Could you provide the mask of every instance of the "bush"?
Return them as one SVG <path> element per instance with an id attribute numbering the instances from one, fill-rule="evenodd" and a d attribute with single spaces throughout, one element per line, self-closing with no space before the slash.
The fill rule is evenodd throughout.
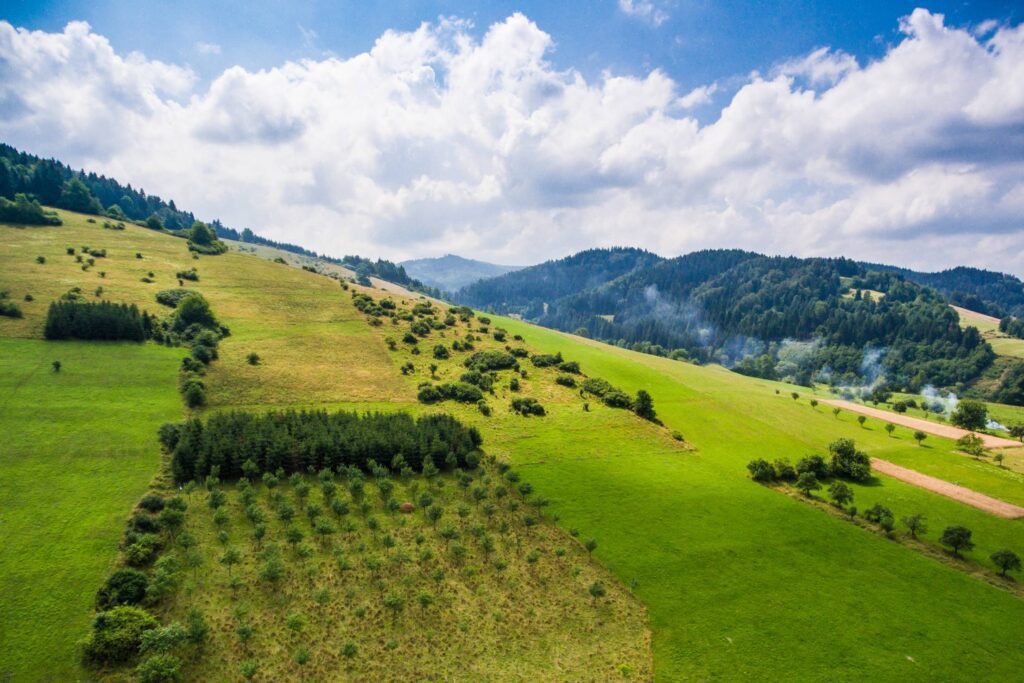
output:
<path id="1" fill-rule="evenodd" d="M 560 352 L 554 355 L 548 354 L 536 354 L 530 357 L 533 365 L 539 368 L 550 367 L 560 365 L 562 362 L 562 357 Z"/>
<path id="2" fill-rule="evenodd" d="M 518 364 L 516 358 L 509 353 L 501 351 L 481 351 L 473 354 L 463 362 L 465 367 L 482 372 L 502 370 L 515 368 Z"/>
<path id="3" fill-rule="evenodd" d="M 181 280 L 185 280 L 194 281 L 198 282 L 200 279 L 195 267 L 185 271 L 179 271 L 176 273 L 176 277 Z"/>
<path id="4" fill-rule="evenodd" d="M 176 656 L 169 654 L 158 654 L 145 659 L 136 669 L 136 675 L 140 683 L 175 683 L 181 680 L 181 660 Z"/>
<path id="5" fill-rule="evenodd" d="M 525 398 L 514 398 L 511 403 L 511 407 L 513 411 L 521 415 L 526 416 L 534 415 L 539 416 L 545 415 L 545 411 L 542 405 L 536 399 L 527 397 Z"/>
<path id="6" fill-rule="evenodd" d="M 446 383 L 435 386 L 427 384 L 421 386 L 418 395 L 418 400 L 423 403 L 433 403 L 446 400 L 452 400 L 465 403 L 476 403 L 483 399 L 483 394 L 478 387 L 462 381 L 451 383 Z"/>
<path id="7" fill-rule="evenodd" d="M 578 362 L 574 361 L 568 361 L 561 363 L 558 367 L 560 371 L 573 374 L 580 374 L 581 370 Z"/>
<path id="8" fill-rule="evenodd" d="M 143 632 L 160 627 L 158 621 L 145 610 L 139 607 L 126 605 L 116 607 L 98 614 L 93 620 L 91 633 L 83 647 L 83 656 L 87 664 L 117 664 L 129 661 L 138 655 Z"/>
<path id="9" fill-rule="evenodd" d="M 149 512 L 154 513 L 161 511 L 165 506 L 165 501 L 160 495 L 154 494 L 148 494 L 140 500 L 139 505 L 137 506 Z"/>
<path id="10" fill-rule="evenodd" d="M 23 314 L 19 306 L 12 302 L 4 301 L 0 301 L 0 316 L 14 318 L 22 318 Z"/>
<path id="11" fill-rule="evenodd" d="M 122 605 L 138 605 L 145 599 L 149 581 L 146 575 L 138 570 L 126 568 L 118 570 L 111 574 L 97 593 L 96 602 L 98 609 L 103 610 Z"/>
<path id="12" fill-rule="evenodd" d="M 259 355 L 254 352 L 250 352 L 246 357 L 248 364 L 255 366 L 259 364 L 261 359 Z"/>
<path id="13" fill-rule="evenodd" d="M 780 459 L 773 463 L 777 478 L 783 481 L 795 481 L 797 478 L 797 473 L 793 466 L 786 460 Z"/>
<path id="14" fill-rule="evenodd" d="M 445 360 L 450 357 L 450 353 L 447 347 L 442 344 L 437 344 L 433 349 L 433 358 L 440 360 Z"/>
<path id="15" fill-rule="evenodd" d="M 186 405 L 190 408 L 196 408 L 205 405 L 206 401 L 206 396 L 204 387 L 201 382 L 188 382 L 182 393 Z"/>
<path id="16" fill-rule="evenodd" d="M 753 481 L 764 482 L 773 481 L 776 477 L 776 472 L 773 466 L 767 461 L 763 459 L 755 459 L 748 463 L 747 468 L 751 475 Z"/>
<path id="17" fill-rule="evenodd" d="M 827 479 L 830 475 L 829 467 L 822 456 L 812 455 L 803 458 L 798 461 L 795 468 L 797 475 L 800 475 L 809 472 L 813 474 L 819 479 Z"/>
<path id="18" fill-rule="evenodd" d="M 560 385 L 572 388 L 576 387 L 576 380 L 572 377 L 568 375 L 559 375 L 555 380 L 556 383 Z"/>
<path id="19" fill-rule="evenodd" d="M 835 476 L 845 477 L 855 481 L 862 482 L 868 480 L 871 475 L 870 460 L 866 453 L 856 449 L 853 439 L 843 438 L 835 441 L 828 446 L 831 456 L 830 472 Z"/>
<path id="20" fill-rule="evenodd" d="M 155 298 L 158 303 L 171 308 L 176 308 L 181 301 L 186 297 L 195 293 L 193 291 L 183 288 L 174 288 L 176 289 L 163 290 L 156 293 Z"/>
<path id="21" fill-rule="evenodd" d="M 22 193 L 17 193 L 12 201 L 0 196 L 0 222 L 31 225 L 62 225 L 61 221 L 54 212 L 44 210 L 39 202 Z"/>

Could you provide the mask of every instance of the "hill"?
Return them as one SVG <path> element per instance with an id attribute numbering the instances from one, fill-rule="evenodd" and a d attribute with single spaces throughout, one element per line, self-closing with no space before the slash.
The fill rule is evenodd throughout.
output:
<path id="1" fill-rule="evenodd" d="M 981 377 L 993 362 L 994 353 L 975 328 L 960 329 L 956 315 L 937 292 L 890 271 L 874 271 L 847 259 L 772 257 L 735 250 L 702 251 L 667 260 L 636 251 L 597 250 L 465 287 L 457 296 L 459 301 L 499 312 L 514 313 L 545 326 L 581 334 L 658 355 L 724 363 L 742 373 L 771 379 L 784 378 L 806 386 L 813 381 L 850 386 L 870 386 L 880 381 L 915 392 L 927 385 L 963 388 Z M 620 268 L 606 267 L 614 261 Z"/>
<path id="2" fill-rule="evenodd" d="M 1024 545 L 1019 525 L 886 476 L 849 484 L 861 511 L 882 503 L 900 516 L 925 514 L 930 528 L 916 545 L 902 528 L 886 533 L 858 516 L 856 525 L 828 512 L 818 498 L 793 497 L 749 481 L 745 464 L 824 451 L 837 437 L 853 438 L 868 454 L 1009 499 L 1020 485 L 1014 453 L 1003 468 L 959 454 L 954 443 L 936 435 L 921 448 L 906 430 L 884 431 L 880 422 L 824 411 L 788 385 L 616 348 L 504 317 L 491 317 L 361 287 L 244 252 L 193 258 L 182 239 L 130 225 L 120 232 L 61 211 L 62 227 L 0 227 L 0 285 L 24 317 L 0 319 L 4 429 L 16 457 L 0 459 L 0 514 L 7 532 L 0 553 L 5 581 L 0 659 L 15 680 L 94 678 L 97 672 L 80 670 L 74 642 L 89 632 L 93 595 L 130 556 L 124 522 L 146 527 L 147 506 L 130 507 L 150 490 L 168 501 L 178 495 L 155 433 L 162 422 L 292 408 L 445 414 L 479 430 L 487 459 L 464 488 L 456 471 L 427 484 L 426 473 L 366 475 L 367 515 L 354 505 L 340 522 L 325 514 L 323 479 L 315 479 L 279 481 L 280 499 L 258 478 L 253 499 L 269 528 L 257 549 L 240 481 L 202 481 L 185 496 L 184 528 L 174 535 L 162 528 L 162 559 L 142 570 L 150 583 L 169 572 L 176 587 L 146 606 L 164 627 L 182 624 L 185 641 L 163 631 L 190 679 L 236 677 L 254 659 L 256 675 L 282 679 L 350 666 L 352 676 L 422 664 L 441 677 L 472 679 L 516 671 L 539 678 L 645 680 L 650 665 L 656 679 L 936 679 L 954 672 L 1011 679 L 1024 663 L 1018 650 L 999 646 L 1024 636 L 1024 604 L 993 571 L 992 552 Z M 184 287 L 201 293 L 230 332 L 205 370 L 206 406 L 186 410 L 180 401 L 176 367 L 188 350 L 157 345 L 41 339 L 47 305 L 75 286 L 89 299 L 128 303 L 165 317 L 154 294 L 177 285 L 175 274 L 194 266 L 200 278 Z M 580 390 L 588 379 L 603 379 L 629 398 L 649 391 L 662 426 Z M 395 500 L 429 487 L 442 512 L 436 531 L 416 512 L 407 519 L 378 495 L 385 480 Z M 962 561 L 938 549 L 941 531 L 955 523 L 972 529 L 976 546 Z M 483 507 L 495 497 L 498 467 L 517 472 L 517 492 L 507 492 L 488 533 Z M 465 380 L 473 380 L 490 414 L 474 402 L 421 403 L 425 386 L 446 387 L 441 395 L 471 395 Z M 506 353 L 525 348 L 518 367 L 472 372 L 489 353 Z M 507 575 L 487 567 L 476 527 L 493 536 Z M 268 587 L 266 546 L 274 543 L 284 568 L 280 591 Z M 87 246 L 107 253 L 85 270 L 66 249 Z M 442 588 L 429 588 L 418 563 L 444 563 Z M 302 537 L 293 548 L 279 509 L 293 506 Z M 307 514 L 314 504 L 335 532 L 322 542 Z M 41 406 L 61 407 L 77 396 L 77 418 L 50 418 Z M 530 398 L 544 407 L 544 415 L 523 416 L 512 401 Z M 338 496 L 354 501 L 347 480 L 335 479 Z M 473 490 L 486 485 L 486 498 L 477 510 Z M 103 468 L 68 455 L 90 454 Z M 430 592 L 435 602 L 421 607 L 419 593 Z M 590 595 L 592 584 L 601 582 L 606 595 Z M 352 570 L 339 570 L 336 548 Z M 566 370 L 547 364 L 558 353 Z M 239 563 L 223 561 L 233 548 Z"/>
<path id="3" fill-rule="evenodd" d="M 442 257 L 417 259 L 404 261 L 400 264 L 411 276 L 429 286 L 445 292 L 453 292 L 479 280 L 498 276 L 521 269 L 520 266 L 499 265 L 465 258 L 457 255 L 449 254 Z"/>
<path id="4" fill-rule="evenodd" d="M 892 266 L 872 264 L 863 264 L 870 269 L 896 272 L 915 282 L 935 289 L 942 293 L 951 304 L 987 315 L 1001 318 L 1008 315 L 1017 316 L 1024 316 L 1024 283 L 1017 276 L 968 267 L 958 267 L 938 272 L 920 272 Z"/>

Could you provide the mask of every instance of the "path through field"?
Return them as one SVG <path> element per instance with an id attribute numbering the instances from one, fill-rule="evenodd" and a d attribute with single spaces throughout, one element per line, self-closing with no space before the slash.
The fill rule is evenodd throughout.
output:
<path id="1" fill-rule="evenodd" d="M 927 433 L 956 440 L 969 433 L 968 431 L 949 425 L 899 414 L 840 399 L 823 399 L 821 402 L 913 429 L 917 429 Z M 986 448 L 1014 448 L 1019 447 L 1020 443 L 1014 440 L 981 433 L 977 433 Z"/>
<path id="2" fill-rule="evenodd" d="M 953 499 L 1003 518 L 1014 519 L 1024 517 L 1024 508 L 999 500 L 964 487 L 899 466 L 887 461 L 871 457 L 871 465 L 874 470 L 908 483 Z"/>

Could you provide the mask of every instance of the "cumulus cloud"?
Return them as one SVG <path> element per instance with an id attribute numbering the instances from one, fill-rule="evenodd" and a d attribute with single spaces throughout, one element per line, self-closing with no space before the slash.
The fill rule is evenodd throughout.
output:
<path id="1" fill-rule="evenodd" d="M 446 18 L 408 32 L 386 31 L 369 51 L 344 60 L 329 56 L 257 71 L 232 66 L 203 88 L 189 69 L 118 53 L 86 24 L 72 23 L 61 33 L 29 32 L 0 22 L 0 138 L 14 145 L 109 174 L 178 202 L 204 216 L 330 253 L 362 253 L 393 258 L 459 252 L 503 262 L 533 262 L 595 245 L 634 244 L 669 255 L 699 248 L 736 246 L 778 253 L 839 255 L 932 268 L 964 263 L 1022 273 L 1024 262 L 1024 28 L 1000 25 L 984 35 L 945 24 L 943 17 L 919 9 L 899 22 L 903 37 L 879 59 L 862 65 L 853 56 L 823 47 L 752 75 L 726 100 L 717 118 L 701 124 L 687 111 L 713 102 L 714 83 L 681 93 L 673 79 L 657 69 L 642 77 L 605 73 L 593 79 L 547 61 L 553 39 L 520 13 L 476 34 L 468 22 Z"/>
<path id="2" fill-rule="evenodd" d="M 663 3 L 653 0 L 619 0 L 618 5 L 621 11 L 630 16 L 649 22 L 655 26 L 659 26 L 668 20 L 669 16 Z"/>

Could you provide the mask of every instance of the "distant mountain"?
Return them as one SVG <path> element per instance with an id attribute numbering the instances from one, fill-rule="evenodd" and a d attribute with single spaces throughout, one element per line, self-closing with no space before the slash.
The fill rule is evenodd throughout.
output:
<path id="1" fill-rule="evenodd" d="M 964 390 L 992 365 L 995 355 L 976 328 L 961 329 L 954 311 L 937 289 L 916 282 L 918 274 L 839 258 L 771 257 L 739 250 L 708 250 L 668 259 L 638 249 L 594 249 L 469 285 L 455 294 L 455 301 L 499 313 L 518 315 L 539 324 L 655 354 L 722 363 L 742 373 L 806 384 L 827 380 L 842 386 L 872 386 L 883 376 L 890 387 L 916 392 L 928 384 Z M 981 282 L 983 275 L 972 274 L 958 279 L 968 283 Z M 957 284 L 957 277 L 946 275 L 939 281 L 945 285 Z M 995 285 L 986 290 L 997 296 Z"/>
<path id="2" fill-rule="evenodd" d="M 399 264 L 404 267 L 407 273 L 427 285 L 443 291 L 453 292 L 482 279 L 495 277 L 519 270 L 522 266 L 499 265 L 465 258 L 451 254 L 442 257 L 407 260 Z"/>

